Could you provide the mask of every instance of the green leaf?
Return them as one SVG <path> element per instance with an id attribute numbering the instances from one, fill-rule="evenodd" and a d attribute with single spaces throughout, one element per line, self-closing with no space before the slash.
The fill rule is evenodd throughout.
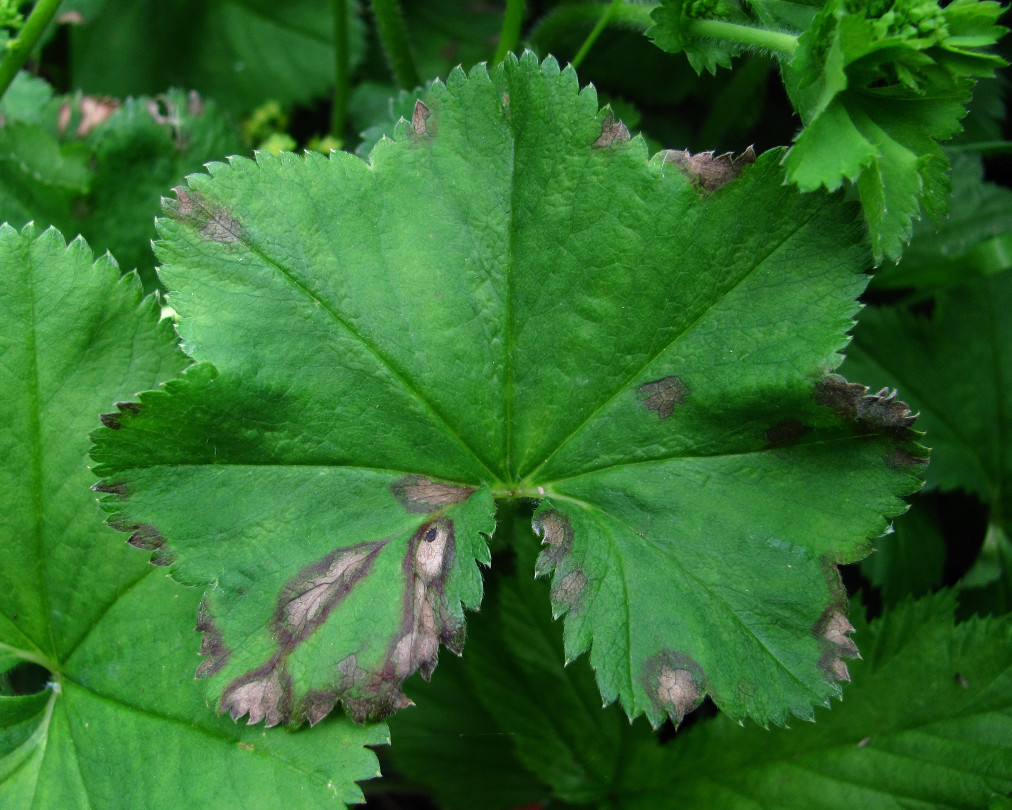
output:
<path id="1" fill-rule="evenodd" d="M 203 101 L 196 93 L 171 91 L 154 98 L 127 99 L 124 103 L 90 97 L 60 98 L 43 114 L 14 107 L 0 133 L 0 218 L 18 227 L 32 221 L 41 226 L 51 224 L 67 232 L 81 232 L 96 248 L 113 252 L 127 269 L 136 268 L 149 288 L 154 286 L 154 257 L 150 247 L 162 192 L 208 160 L 244 150 L 236 129 L 224 118 L 213 103 Z"/>
<path id="2" fill-rule="evenodd" d="M 861 0 L 834 0 L 826 5 L 799 40 L 799 47 L 784 69 L 784 80 L 792 102 L 805 125 L 785 159 L 789 179 L 806 190 L 838 187 L 845 179 L 855 181 L 870 229 L 876 262 L 885 257 L 898 261 L 922 206 L 933 218 L 945 213 L 948 163 L 937 142 L 957 133 L 971 95 L 974 78 L 990 76 L 1003 60 L 984 51 L 1006 31 L 995 23 L 1002 10 L 998 3 L 958 0 L 942 8 L 930 0 L 903 0 L 893 3 L 872 3 Z"/>
<path id="3" fill-rule="evenodd" d="M 326 93 L 333 80 L 331 4 L 317 0 L 288 0 L 282 4 L 268 0 L 179 0 L 169 3 L 137 3 L 132 0 L 105 0 L 98 9 L 86 3 L 80 10 L 86 21 L 72 30 L 71 63 L 73 84 L 86 93 L 111 96 L 154 95 L 174 86 L 192 88 L 233 112 L 248 112 L 270 97 L 286 106 L 310 101 Z M 351 18 L 351 65 L 357 64 L 364 52 L 364 32 L 355 3 L 348 3 Z M 64 11 L 75 8 L 75 3 L 65 3 Z"/>
<path id="4" fill-rule="evenodd" d="M 726 717 L 696 725 L 674 743 L 678 752 L 646 747 L 642 756 L 630 758 L 655 785 L 654 790 L 630 793 L 622 808 L 670 808 L 703 806 L 726 809 L 762 807 L 819 808 L 972 807 L 998 806 L 1012 789 L 1012 754 L 1007 743 L 1012 707 L 1009 697 L 1012 686 L 1012 626 L 1007 617 L 953 624 L 953 594 L 944 594 L 901 605 L 858 632 L 865 660 L 852 663 L 854 682 L 846 689 L 843 703 L 818 714 L 816 724 L 769 733 L 755 727 L 742 730 Z M 627 785 L 642 784 L 634 765 Z"/>
<path id="5" fill-rule="evenodd" d="M 939 291 L 931 318 L 916 315 L 899 307 L 866 309 L 862 314 L 844 370 L 878 385 L 890 380 L 919 414 L 919 425 L 925 427 L 932 449 L 932 461 L 926 472 L 927 483 L 946 489 L 963 489 L 976 494 L 992 509 L 992 518 L 1008 527 L 1012 508 L 1012 451 L 1010 447 L 1012 403 L 1012 358 L 1007 348 L 1012 344 L 1012 326 L 1007 315 L 1012 307 L 1012 274 L 1005 272 Z"/>
<path id="6" fill-rule="evenodd" d="M 86 466 L 89 434 L 97 411 L 178 373 L 186 361 L 175 347 L 168 322 L 157 323 L 156 299 L 142 299 L 136 277 L 122 278 L 109 258 L 96 261 L 81 239 L 67 245 L 54 229 L 37 236 L 31 225 L 19 233 L 5 224 L 0 230 L 0 367 L 4 395 L 0 403 L 0 487 L 6 507 L 0 530 L 0 659 L 4 673 L 20 662 L 45 667 L 49 683 L 40 694 L 0 697 L 0 804 L 7 808 L 143 807 L 156 798 L 160 807 L 191 807 L 220 802 L 224 806 L 276 808 L 297 792 L 306 807 L 322 807 L 361 799 L 354 781 L 376 775 L 375 757 L 361 746 L 385 742 L 383 728 L 359 728 L 335 718 L 312 743 L 297 735 L 267 735 L 209 715 L 191 669 L 200 644 L 191 627 L 200 594 L 171 582 L 129 550 L 103 525 L 89 485 L 94 479 Z"/>
<path id="7" fill-rule="evenodd" d="M 863 285 L 867 256 L 853 208 L 836 196 L 802 194 L 782 184 L 778 151 L 731 167 L 742 176 L 724 183 L 683 175 L 684 153 L 649 156 L 571 71 L 526 55 L 495 70 L 454 71 L 364 162 L 348 154 L 238 158 L 192 177 L 169 206 L 158 251 L 186 350 L 201 365 L 109 418 L 92 451 L 114 521 L 188 584 L 210 585 L 202 619 L 212 700 L 219 709 L 275 723 L 317 719 L 339 699 L 354 716 L 379 716 L 402 704 L 402 679 L 435 666 L 437 641 L 459 650 L 463 608 L 478 606 L 494 497 L 542 499 L 535 520 L 547 550 L 538 571 L 554 571 L 553 606 L 566 616 L 568 656 L 589 648 L 603 697 L 654 721 L 681 717 L 707 693 L 730 715 L 780 723 L 835 695 L 851 645 L 835 564 L 861 558 L 916 483 L 921 457 L 905 406 L 832 375 Z"/>
<path id="8" fill-rule="evenodd" d="M 953 191 L 949 205 L 950 213 L 938 223 L 925 218 L 915 224 L 910 244 L 904 252 L 902 263 L 885 263 L 872 277 L 872 287 L 880 289 L 893 289 L 913 286 L 922 290 L 962 282 L 975 275 L 988 275 L 1012 268 L 1012 190 L 983 181 L 983 166 L 979 156 L 956 152 L 952 159 L 952 179 Z"/>
<path id="9" fill-rule="evenodd" d="M 691 20 L 700 17 L 706 18 L 713 17 L 735 22 L 748 22 L 749 18 L 738 3 L 715 0 L 663 0 L 650 14 L 654 24 L 645 32 L 660 49 L 669 53 L 685 53 L 686 57 L 696 72 L 716 74 L 718 68 L 730 68 L 732 59 L 740 53 L 741 47 L 735 42 L 698 38 L 690 32 Z"/>

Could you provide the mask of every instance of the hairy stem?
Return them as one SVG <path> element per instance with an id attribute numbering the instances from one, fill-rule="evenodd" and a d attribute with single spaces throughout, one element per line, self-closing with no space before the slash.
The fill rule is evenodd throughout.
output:
<path id="1" fill-rule="evenodd" d="M 798 38 L 794 35 L 717 20 L 694 19 L 687 21 L 687 33 L 697 37 L 732 41 L 747 47 L 754 47 L 792 56 L 797 46 Z"/>
<path id="2" fill-rule="evenodd" d="M 594 27 L 588 35 L 579 49 L 576 55 L 572 58 L 571 63 L 574 68 L 578 68 L 600 35 L 607 26 L 623 4 L 623 0 L 614 0 L 603 12 Z"/>
<path id="3" fill-rule="evenodd" d="M 347 0 L 331 0 L 333 25 L 335 84 L 331 117 L 330 131 L 333 136 L 343 143 L 343 139 L 350 88 L 350 63 L 348 47 L 348 9 Z"/>
<path id="4" fill-rule="evenodd" d="M 60 5 L 61 0 L 38 0 L 25 23 L 18 37 L 9 44 L 8 52 L 0 64 L 0 98 L 6 92 L 17 73 L 23 66 Z"/>
<path id="5" fill-rule="evenodd" d="M 494 58 L 494 64 L 498 64 L 511 52 L 517 49 L 525 6 L 525 0 L 507 0 L 501 32 Z"/>
<path id="6" fill-rule="evenodd" d="M 381 42 L 397 82 L 401 88 L 410 90 L 420 85 L 421 81 L 413 56 L 400 8 L 397 0 L 372 0 L 372 8 Z"/>

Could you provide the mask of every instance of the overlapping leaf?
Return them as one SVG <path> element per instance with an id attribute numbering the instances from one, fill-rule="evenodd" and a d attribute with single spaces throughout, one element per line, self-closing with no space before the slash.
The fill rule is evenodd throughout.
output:
<path id="1" fill-rule="evenodd" d="M 835 695 L 853 650 L 834 564 L 860 558 L 911 489 L 921 460 L 905 404 L 834 377 L 867 259 L 854 209 L 836 197 L 801 194 L 781 184 L 778 151 L 732 167 L 722 188 L 704 163 L 664 152 L 653 158 L 568 70 L 527 57 L 437 82 L 392 139 L 380 140 L 367 162 L 342 153 L 231 161 L 192 177 L 167 207 L 159 252 L 186 351 L 199 363 L 185 377 L 110 416 L 92 451 L 115 523 L 189 584 L 210 584 L 200 620 L 211 694 L 218 709 L 270 723 L 317 719 L 340 699 L 354 716 L 379 716 L 405 703 L 399 685 L 414 668 L 430 673 L 437 641 L 459 650 L 463 607 L 478 605 L 494 496 L 539 498 L 535 523 L 546 546 L 538 571 L 554 571 L 553 606 L 566 616 L 567 655 L 590 651 L 605 701 L 619 700 L 630 714 L 679 719 L 708 693 L 732 716 L 779 722 Z"/>
<path id="2" fill-rule="evenodd" d="M 783 79 L 805 126 L 785 160 L 789 178 L 803 189 L 838 188 L 844 180 L 855 181 L 872 235 L 875 255 L 898 261 L 922 206 L 935 218 L 946 211 L 948 161 L 937 143 L 957 133 L 971 95 L 974 77 L 989 76 L 1004 61 L 984 50 L 1006 31 L 995 24 L 1002 10 L 998 3 L 958 0 L 943 7 L 930 0 L 903 0 L 893 3 L 833 0 L 819 13 L 811 28 L 800 37 L 798 50 L 785 68 Z"/>
<path id="3" fill-rule="evenodd" d="M 274 808 L 298 794 L 303 807 L 330 807 L 362 798 L 354 780 L 376 776 L 375 756 L 362 746 L 386 741 L 383 727 L 360 728 L 335 717 L 313 741 L 297 735 L 269 736 L 211 716 L 192 674 L 200 639 L 191 629 L 201 593 L 170 582 L 105 527 L 88 486 L 95 480 L 87 468 L 88 435 L 98 411 L 178 373 L 187 360 L 176 349 L 169 325 L 157 323 L 156 301 L 143 300 L 135 277 L 122 278 L 108 258 L 97 262 L 81 239 L 68 246 L 54 229 L 37 236 L 32 226 L 19 233 L 6 225 L 0 228 L 0 486 L 6 507 L 0 530 L 0 676 L 27 666 L 44 667 L 49 682 L 39 694 L 12 695 L 0 677 L 0 803 L 4 808 L 189 807 L 213 805 Z"/>
<path id="4" fill-rule="evenodd" d="M 21 73 L 14 84 L 15 98 L 3 100 L 4 127 L 0 127 L 0 219 L 18 227 L 32 220 L 39 226 L 52 225 L 68 233 L 82 233 L 97 250 L 111 250 L 126 269 L 138 269 L 147 287 L 154 287 L 154 258 L 150 246 L 162 191 L 205 162 L 243 149 L 238 132 L 211 102 L 206 102 L 195 93 L 171 91 L 154 98 L 132 98 L 121 102 L 108 98 L 54 97 L 48 86 Z"/>

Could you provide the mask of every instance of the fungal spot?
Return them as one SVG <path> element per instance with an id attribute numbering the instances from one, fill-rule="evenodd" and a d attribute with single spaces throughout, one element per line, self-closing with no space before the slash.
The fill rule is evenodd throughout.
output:
<path id="1" fill-rule="evenodd" d="M 824 612 L 813 629 L 814 634 L 823 642 L 824 650 L 819 661 L 819 668 L 828 679 L 838 681 L 850 681 L 849 673 L 843 658 L 859 658 L 858 648 L 848 634 L 854 632 L 854 628 L 839 607 L 831 605 Z"/>
<path id="2" fill-rule="evenodd" d="M 124 414 L 135 414 L 140 412 L 142 406 L 138 403 L 130 402 L 119 402 L 115 403 L 120 413 L 111 413 L 101 414 L 99 418 L 103 425 L 110 429 L 117 430 L 122 427 L 122 419 Z"/>
<path id="3" fill-rule="evenodd" d="M 749 146 L 741 155 L 735 157 L 730 152 L 717 156 L 711 151 L 694 154 L 683 150 L 667 150 L 664 155 L 664 163 L 674 163 L 688 179 L 705 191 L 710 192 L 737 178 L 741 173 L 745 166 L 755 162 L 756 156 L 753 146 Z"/>
<path id="4" fill-rule="evenodd" d="M 241 749 L 248 751 L 254 751 L 254 745 L 250 743 L 243 742 L 239 742 L 238 745 Z"/>
<path id="5" fill-rule="evenodd" d="M 616 122 L 613 112 L 608 111 L 602 123 L 602 128 L 600 136 L 594 142 L 591 147 L 599 149 L 609 147 L 618 142 L 629 141 L 631 137 L 629 130 L 621 121 Z"/>
<path id="6" fill-rule="evenodd" d="M 818 384 L 816 391 L 816 399 L 819 404 L 830 408 L 846 420 L 856 422 L 875 432 L 888 431 L 904 435 L 915 422 L 916 417 L 905 402 L 896 399 L 897 393 L 884 388 L 875 394 L 868 395 L 868 387 L 859 384 L 847 382 L 841 375 L 829 375 Z"/>
<path id="7" fill-rule="evenodd" d="M 416 135 L 423 135 L 427 134 L 427 122 L 431 114 L 430 109 L 421 100 L 417 100 L 412 115 L 412 127 Z"/>
<path id="8" fill-rule="evenodd" d="M 282 649 L 287 652 L 310 635 L 325 622 L 330 613 L 352 590 L 357 583 L 367 575 L 384 544 L 383 542 L 370 542 L 336 550 L 319 561 L 305 568 L 282 589 L 272 624 Z"/>
<path id="9" fill-rule="evenodd" d="M 238 220 L 221 207 L 210 212 L 200 232 L 202 237 L 221 244 L 234 244 L 241 241 L 242 228 Z"/>
<path id="10" fill-rule="evenodd" d="M 122 497 L 126 497 L 127 493 L 126 483 L 110 483 L 105 481 L 101 481 L 91 487 L 91 491 L 117 495 Z"/>
<path id="11" fill-rule="evenodd" d="M 533 524 L 534 531 L 540 536 L 544 547 L 536 562 L 535 570 L 536 576 L 540 576 L 556 568 L 572 550 L 573 532 L 568 517 L 554 510 L 549 510 L 541 515 Z"/>
<path id="12" fill-rule="evenodd" d="M 705 681 L 702 669 L 692 658 L 680 653 L 664 652 L 648 660 L 644 666 L 643 683 L 654 706 L 661 712 L 667 713 L 677 728 L 687 714 L 699 706 L 704 696 L 702 685 Z"/>
<path id="13" fill-rule="evenodd" d="M 166 540 L 152 524 L 139 524 L 130 526 L 120 523 L 109 523 L 115 530 L 132 532 L 127 540 L 128 544 L 136 548 L 152 552 L 150 563 L 157 566 L 168 566 L 175 560 L 175 555 L 166 545 Z"/>
<path id="14" fill-rule="evenodd" d="M 277 655 L 267 665 L 233 681 L 225 691 L 219 705 L 219 713 L 228 712 L 234 721 L 248 714 L 248 724 L 252 725 L 264 720 L 266 729 L 289 721 L 291 717 L 291 679 L 279 664 Z"/>
<path id="15" fill-rule="evenodd" d="M 464 502 L 474 493 L 475 488 L 437 482 L 423 476 L 405 476 L 390 486 L 393 494 L 409 513 L 418 513 L 427 514 L 444 507 Z"/>
<path id="16" fill-rule="evenodd" d="M 304 702 L 303 709 L 306 718 L 311 726 L 314 726 L 331 712 L 336 704 L 337 700 L 337 694 L 327 691 L 316 691 L 308 694 Z"/>
<path id="17" fill-rule="evenodd" d="M 582 571 L 573 570 L 560 579 L 554 582 L 551 591 L 551 597 L 554 604 L 566 610 L 570 609 L 575 606 L 588 580 Z"/>
<path id="18" fill-rule="evenodd" d="M 802 437 L 811 430 L 811 428 L 794 419 L 786 419 L 777 423 L 768 429 L 764 435 L 769 445 L 773 447 L 794 444 Z"/>
<path id="19" fill-rule="evenodd" d="M 205 598 L 201 601 L 198 611 L 198 618 L 195 630 L 202 633 L 200 654 L 206 657 L 197 668 L 194 678 L 199 679 L 211 677 L 223 668 L 231 655 L 231 650 L 226 646 L 222 633 L 215 623 Z"/>
<path id="20" fill-rule="evenodd" d="M 659 380 L 647 383 L 638 387 L 637 391 L 645 403 L 648 410 L 655 411 L 660 419 L 666 419 L 673 415 L 675 406 L 683 404 L 689 390 L 679 376 L 669 376 Z"/>

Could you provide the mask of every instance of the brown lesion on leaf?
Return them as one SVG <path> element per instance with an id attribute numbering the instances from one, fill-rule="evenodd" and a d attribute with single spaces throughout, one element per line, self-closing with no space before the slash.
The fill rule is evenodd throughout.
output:
<path id="1" fill-rule="evenodd" d="M 205 656 L 205 660 L 199 665 L 195 675 L 197 679 L 208 678 L 214 675 L 226 665 L 231 654 L 231 650 L 227 646 L 220 630 L 215 623 L 205 597 L 201 601 L 198 611 L 198 618 L 195 630 L 202 633 L 200 655 Z"/>
<path id="2" fill-rule="evenodd" d="M 753 146 L 749 146 L 743 153 L 736 157 L 730 152 L 718 155 L 711 151 L 693 154 L 684 150 L 667 150 L 664 155 L 663 162 L 675 164 L 689 180 L 706 192 L 712 192 L 738 177 L 747 165 L 755 162 L 756 156 Z"/>
<path id="3" fill-rule="evenodd" d="M 430 134 L 434 134 L 429 131 L 429 120 L 431 116 L 431 111 L 429 107 L 419 99 L 416 102 L 412 114 L 412 128 L 416 136 L 420 136 Z"/>
<path id="4" fill-rule="evenodd" d="M 596 149 L 608 148 L 617 142 L 629 141 L 631 137 L 629 130 L 621 121 L 616 121 L 613 112 L 608 111 L 605 116 L 602 123 L 602 128 L 600 136 L 593 142 L 592 147 Z"/>
<path id="5" fill-rule="evenodd" d="M 377 721 L 412 703 L 400 690 L 404 681 L 418 670 L 427 680 L 436 668 L 440 643 L 460 655 L 464 637 L 463 622 L 451 611 L 446 595 L 446 579 L 455 555 L 454 522 L 440 516 L 422 523 L 408 541 L 402 565 L 404 591 L 399 625 L 391 635 L 385 654 L 379 664 L 363 664 L 361 650 L 338 662 L 331 685 L 309 692 L 303 700 L 294 700 L 286 662 L 295 649 L 318 629 L 346 596 L 368 574 L 387 540 L 341 548 L 303 569 L 283 589 L 270 624 L 280 648 L 267 664 L 234 680 L 224 691 L 219 711 L 228 711 L 235 720 L 248 712 L 250 724 L 265 720 L 267 726 L 306 720 L 315 725 L 342 700 L 347 715 L 356 722 Z M 213 629 L 213 622 L 206 616 L 198 629 Z M 219 644 L 212 639 L 208 649 L 217 649 Z"/>
<path id="6" fill-rule="evenodd" d="M 126 498 L 128 494 L 126 483 L 116 482 L 100 481 L 91 487 L 91 491 L 107 494 L 111 494 Z"/>
<path id="7" fill-rule="evenodd" d="M 689 389 L 680 377 L 672 375 L 655 381 L 646 383 L 638 387 L 637 391 L 649 411 L 655 411 L 660 419 L 668 419 L 674 414 L 675 406 L 684 404 L 686 396 L 690 393 Z"/>
<path id="8" fill-rule="evenodd" d="M 795 419 L 787 418 L 775 424 L 765 431 L 765 438 L 771 448 L 794 444 L 812 429 Z"/>
<path id="9" fill-rule="evenodd" d="M 907 467 L 925 465 L 928 459 L 916 454 L 922 449 L 914 443 L 919 436 L 912 428 L 918 416 L 913 413 L 907 403 L 897 398 L 897 391 L 884 388 L 871 395 L 867 386 L 849 382 L 840 375 L 829 374 L 817 384 L 815 396 L 817 403 L 834 411 L 842 418 L 856 427 L 861 436 L 887 435 L 897 442 L 884 461 L 892 467 Z"/>
<path id="10" fill-rule="evenodd" d="M 191 225 L 205 239 L 227 245 L 239 243 L 244 239 L 244 230 L 238 219 L 222 206 L 209 203 L 198 191 L 185 187 L 177 187 L 173 189 L 178 199 L 163 199 L 163 208 L 170 217 L 183 224 Z"/>
<path id="11" fill-rule="evenodd" d="M 359 544 L 336 550 L 317 562 L 306 567 L 283 587 L 271 625 L 283 652 L 288 652 L 305 639 L 324 623 L 331 612 L 353 589 L 357 582 L 368 574 L 384 543 L 380 541 Z"/>
<path id="12" fill-rule="evenodd" d="M 103 425 L 108 428 L 114 430 L 119 430 L 122 426 L 122 419 L 125 414 L 136 414 L 140 412 L 142 407 L 140 403 L 132 402 L 117 402 L 115 404 L 119 412 L 101 414 L 99 418 Z"/>
<path id="13" fill-rule="evenodd" d="M 588 581 L 586 576 L 581 570 L 572 570 L 564 576 L 553 581 L 551 592 L 552 603 L 560 608 L 568 611 L 575 607 Z"/>
<path id="14" fill-rule="evenodd" d="M 844 658 L 852 659 L 860 657 L 857 646 L 848 634 L 854 632 L 854 628 L 849 621 L 840 605 L 833 603 L 827 607 L 813 628 L 813 633 L 824 648 L 817 665 L 829 681 L 850 681 L 850 676 Z"/>
<path id="15" fill-rule="evenodd" d="M 902 436 L 912 426 L 917 418 L 906 403 L 897 399 L 897 392 L 884 388 L 875 394 L 868 394 L 868 387 L 860 384 L 850 383 L 840 375 L 831 374 L 825 377 L 816 387 L 816 400 L 819 404 L 830 408 L 846 420 L 859 423 L 874 431 L 899 432 Z"/>
<path id="16" fill-rule="evenodd" d="M 127 543 L 136 548 L 152 552 L 150 559 L 151 564 L 159 566 L 166 566 L 175 561 L 175 553 L 168 547 L 166 538 L 162 536 L 156 527 L 151 524 L 136 524 L 121 520 L 110 520 L 108 525 L 115 530 L 130 533 Z"/>
<path id="17" fill-rule="evenodd" d="M 248 714 L 248 724 L 255 724 L 263 720 L 267 728 L 288 722 L 292 715 L 292 684 L 290 675 L 284 669 L 281 652 L 263 666 L 234 680 L 226 689 L 219 703 L 219 713 L 228 712 L 234 721 Z"/>
<path id="18" fill-rule="evenodd" d="M 390 486 L 393 494 L 409 513 L 429 514 L 443 508 L 464 502 L 475 492 L 476 488 L 439 482 L 420 475 L 410 475 L 399 479 Z"/>
<path id="19" fill-rule="evenodd" d="M 573 537 L 573 531 L 568 517 L 554 510 L 549 510 L 540 515 L 533 525 L 534 531 L 541 539 L 543 548 L 536 561 L 535 570 L 536 576 L 540 576 L 556 568 L 572 551 Z"/>
<path id="20" fill-rule="evenodd" d="M 459 619 L 451 614 L 445 592 L 445 581 L 455 553 L 455 536 L 453 522 L 441 517 L 420 526 L 409 541 L 402 568 L 406 587 L 402 600 L 401 624 L 390 642 L 381 670 L 377 672 L 362 671 L 355 660 L 347 660 L 341 676 L 342 692 L 354 691 L 343 699 L 346 714 L 356 722 L 377 721 L 412 703 L 400 690 L 404 681 L 418 670 L 427 681 L 436 668 L 440 643 L 459 655 L 462 649 L 465 629 Z"/>
<path id="21" fill-rule="evenodd" d="M 667 651 L 654 656 L 644 664 L 641 681 L 651 701 L 658 710 L 667 714 L 677 728 L 685 716 L 700 705 L 704 697 L 705 677 L 702 667 L 690 657 L 682 653 Z"/>

